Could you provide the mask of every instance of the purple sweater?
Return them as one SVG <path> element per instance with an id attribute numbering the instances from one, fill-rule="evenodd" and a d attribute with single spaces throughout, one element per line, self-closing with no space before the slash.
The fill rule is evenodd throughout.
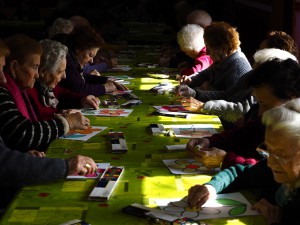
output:
<path id="1" fill-rule="evenodd" d="M 103 84 L 107 81 L 107 78 L 93 75 L 88 75 L 90 74 L 83 75 L 83 71 L 78 63 L 76 58 L 72 52 L 70 52 L 67 56 L 66 78 L 62 80 L 59 84 L 60 86 L 75 92 L 88 95 L 92 95 L 99 96 L 105 94 L 105 88 Z"/>

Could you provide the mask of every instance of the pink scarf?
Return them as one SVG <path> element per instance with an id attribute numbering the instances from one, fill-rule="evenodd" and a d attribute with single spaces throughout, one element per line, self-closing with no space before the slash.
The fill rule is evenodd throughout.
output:
<path id="1" fill-rule="evenodd" d="M 9 91 L 13 98 L 17 107 L 22 114 L 22 115 L 33 122 L 37 121 L 37 118 L 35 113 L 29 101 L 26 91 L 20 91 L 15 82 L 9 74 L 5 73 L 3 74 L 5 75 L 7 82 L 2 86 L 4 87 Z"/>

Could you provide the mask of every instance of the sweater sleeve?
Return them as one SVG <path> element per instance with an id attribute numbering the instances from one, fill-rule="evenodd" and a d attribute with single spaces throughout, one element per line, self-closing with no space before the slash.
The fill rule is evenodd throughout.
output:
<path id="1" fill-rule="evenodd" d="M 0 143 L 0 161 L 1 165 L 0 172 L 1 186 L 4 187 L 19 187 L 27 185 L 38 184 L 64 179 L 67 173 L 67 169 L 65 160 L 56 158 L 46 158 L 32 157 L 26 153 L 22 153 L 15 150 L 11 150 L 4 145 L 2 141 Z"/>
<path id="2" fill-rule="evenodd" d="M 77 92 L 88 95 L 92 95 L 99 96 L 105 94 L 105 88 L 103 84 L 102 83 L 106 83 L 104 81 L 101 83 L 93 83 L 86 82 L 85 78 L 83 77 L 77 69 L 75 64 L 69 61 L 67 61 L 66 76 L 66 78 L 62 80 L 59 84 L 60 86 L 75 92 Z M 100 78 L 103 79 L 103 80 L 108 78 Z"/>
<path id="3" fill-rule="evenodd" d="M 213 91 L 215 90 L 208 91 L 202 90 L 198 87 L 194 88 L 194 89 L 196 92 L 195 99 L 200 100 L 198 101 L 206 102 L 210 100 L 214 100 L 221 99 L 225 96 L 225 91 Z"/>
<path id="4" fill-rule="evenodd" d="M 235 122 L 236 120 L 237 119 L 245 113 L 249 111 L 250 107 L 248 100 L 241 102 L 233 103 L 235 102 L 230 102 L 223 100 L 210 100 L 212 101 L 207 101 L 204 105 L 203 109 L 200 111 L 204 113 L 216 115 L 227 121 L 231 122 Z"/>
<path id="5" fill-rule="evenodd" d="M 271 169 L 267 165 L 267 160 L 263 159 L 254 165 L 244 165 L 238 164 L 222 171 L 215 175 L 207 184 L 211 185 L 216 188 L 217 193 L 226 192 L 230 192 L 239 191 L 243 189 L 253 189 L 255 188 L 264 189 L 276 187 L 277 184 L 274 179 L 272 173 Z"/>
<path id="6" fill-rule="evenodd" d="M 51 142 L 64 134 L 69 130 L 67 121 L 63 118 L 59 118 L 57 117 L 51 120 L 43 121 L 32 122 L 21 114 L 21 113 L 17 108 L 15 103 L 10 93 L 4 88 L 0 86 L 0 96 L 1 94 L 0 103 L 1 107 L 0 116 L 0 122 L 1 126 L 0 130 L 0 134 L 4 142 L 9 148 L 18 149 L 22 151 L 27 151 L 30 149 L 34 149 L 45 150 L 50 143 Z"/>
<path id="7" fill-rule="evenodd" d="M 106 72 L 108 70 L 108 66 L 107 63 L 103 62 L 102 63 L 98 63 L 89 65 L 87 65 L 83 68 L 84 74 L 89 74 L 91 71 L 96 70 L 101 73 L 102 72 Z"/>
<path id="8" fill-rule="evenodd" d="M 81 99 L 86 96 L 86 95 L 74 92 L 61 87 L 57 85 L 54 89 L 54 93 L 57 97 L 59 101 L 57 108 L 60 109 L 66 109 L 81 108 Z"/>

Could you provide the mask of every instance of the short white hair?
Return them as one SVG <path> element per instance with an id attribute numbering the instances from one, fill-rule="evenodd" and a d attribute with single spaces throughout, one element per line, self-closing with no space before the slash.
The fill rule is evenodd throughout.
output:
<path id="1" fill-rule="evenodd" d="M 184 26 L 183 26 L 177 34 L 177 41 L 180 46 L 181 49 L 184 49 L 192 51 L 193 50 L 199 52 L 200 52 L 203 47 L 205 47 L 203 35 L 204 35 L 204 30 L 201 26 L 194 24 L 188 24 Z"/>
<path id="2" fill-rule="evenodd" d="M 270 109 L 263 114 L 262 121 L 264 125 L 268 128 L 270 128 L 274 131 L 278 131 L 279 130 L 287 135 L 291 137 L 291 139 L 295 138 L 296 140 L 297 138 L 300 143 L 300 98 L 296 98 L 296 99 L 291 100 L 282 105 L 274 107 Z"/>
<path id="3" fill-rule="evenodd" d="M 264 48 L 266 49 L 259 50 L 253 55 L 254 61 L 254 67 L 263 63 L 267 61 L 269 61 L 275 58 L 282 60 L 291 59 L 298 62 L 296 57 L 292 54 L 284 50 L 279 49 L 275 48 Z"/>

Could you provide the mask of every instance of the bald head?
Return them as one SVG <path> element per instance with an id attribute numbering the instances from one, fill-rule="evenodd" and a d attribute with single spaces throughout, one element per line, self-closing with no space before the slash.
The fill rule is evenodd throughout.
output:
<path id="1" fill-rule="evenodd" d="M 204 28 L 212 23 L 212 19 L 209 13 L 203 10 L 195 10 L 188 14 L 188 15 L 186 19 L 186 23 L 189 24 L 196 24 Z"/>

